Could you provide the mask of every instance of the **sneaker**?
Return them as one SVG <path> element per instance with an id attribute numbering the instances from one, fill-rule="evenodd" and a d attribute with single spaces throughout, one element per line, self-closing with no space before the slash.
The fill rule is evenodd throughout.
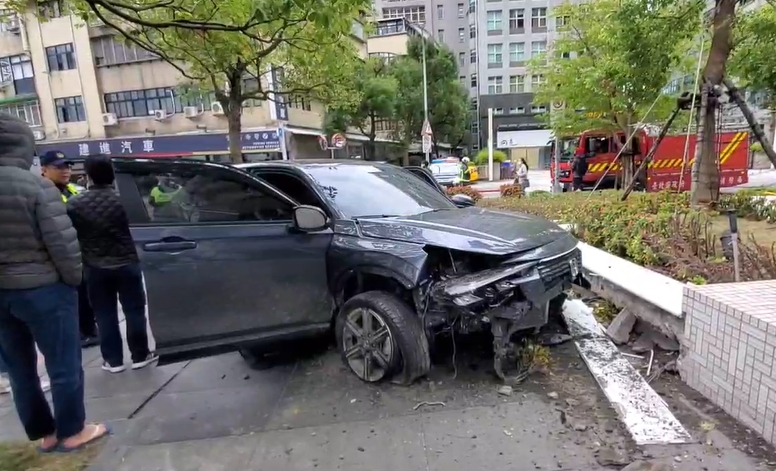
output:
<path id="1" fill-rule="evenodd" d="M 126 370 L 126 366 L 122 364 L 123 365 L 116 366 L 112 366 L 107 362 L 103 362 L 101 369 L 112 374 L 115 374 L 123 372 Z"/>
<path id="2" fill-rule="evenodd" d="M 8 394 L 11 393 L 11 388 L 10 381 L 7 377 L 3 376 L 0 376 L 0 395 L 4 394 Z"/>
<path id="3" fill-rule="evenodd" d="M 133 362 L 132 367 L 133 370 L 141 369 L 149 365 L 158 361 L 160 357 L 154 353 L 149 353 L 145 360 L 137 362 Z"/>

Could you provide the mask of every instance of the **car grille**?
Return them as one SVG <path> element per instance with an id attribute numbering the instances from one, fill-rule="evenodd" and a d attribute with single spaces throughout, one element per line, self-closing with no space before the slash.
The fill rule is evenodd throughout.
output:
<path id="1" fill-rule="evenodd" d="M 572 260 L 575 259 L 578 267 L 581 271 L 581 253 L 578 248 L 562 256 L 540 262 L 537 268 L 543 282 L 548 288 L 555 285 L 564 279 L 571 279 Z"/>

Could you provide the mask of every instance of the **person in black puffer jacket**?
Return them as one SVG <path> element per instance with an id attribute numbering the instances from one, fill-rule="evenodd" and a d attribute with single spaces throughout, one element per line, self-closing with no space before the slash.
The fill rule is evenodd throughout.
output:
<path id="1" fill-rule="evenodd" d="M 0 114 L 0 356 L 6 365 L 10 377 L 16 408 L 29 440 L 40 440 L 40 451 L 52 451 L 56 448 L 74 450 L 109 433 L 104 424 L 85 424 L 84 385 L 77 308 L 77 288 L 82 278 L 81 254 L 77 238 L 60 193 L 52 182 L 31 171 L 35 142 L 32 132 L 24 121 L 16 117 Z M 36 344 L 44 357 L 50 379 L 54 408 L 53 416 L 42 390 L 38 375 Z"/>
<path id="2" fill-rule="evenodd" d="M 119 373 L 125 370 L 123 354 L 123 344 L 119 328 L 118 303 L 120 299 L 126 321 L 127 341 L 131 356 L 133 369 L 142 368 L 158 360 L 157 356 L 149 351 L 143 280 L 138 257 L 130 231 L 128 218 L 120 199 L 113 187 L 115 176 L 109 156 L 97 155 L 86 158 L 84 166 L 90 185 L 87 190 L 69 199 L 67 203 L 68 213 L 77 232 L 83 255 L 85 278 L 89 297 L 97 319 L 103 363 L 102 369 L 111 373 Z"/>

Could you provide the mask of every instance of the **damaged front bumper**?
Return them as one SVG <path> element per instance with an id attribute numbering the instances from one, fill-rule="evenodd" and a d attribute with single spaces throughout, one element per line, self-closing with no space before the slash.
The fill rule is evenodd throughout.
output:
<path id="1" fill-rule="evenodd" d="M 514 323 L 518 330 L 540 327 L 547 322 L 549 301 L 564 292 L 579 275 L 581 264 L 581 255 L 578 247 L 561 254 L 550 258 L 498 267 L 474 273 L 451 277 L 435 284 L 430 293 L 431 299 L 437 303 L 452 309 L 455 313 L 483 316 L 490 320 L 497 319 L 507 319 Z"/>
<path id="2" fill-rule="evenodd" d="M 493 336 L 494 360 L 495 371 L 504 381 L 513 383 L 522 381 L 527 373 L 522 371 L 516 376 L 507 376 L 504 364 L 520 363 L 520 356 L 511 340 L 513 333 L 541 327 L 548 322 L 551 301 L 567 290 L 580 274 L 581 264 L 581 253 L 577 247 L 559 255 L 534 261 L 511 264 L 474 273 L 450 277 L 436 283 L 431 289 L 429 294 L 437 309 L 453 316 L 451 323 L 459 330 L 473 330 L 472 326 L 489 324 Z"/>

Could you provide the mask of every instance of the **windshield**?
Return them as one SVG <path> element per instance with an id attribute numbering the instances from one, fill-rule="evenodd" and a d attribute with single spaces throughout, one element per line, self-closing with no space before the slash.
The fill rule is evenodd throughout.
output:
<path id="1" fill-rule="evenodd" d="M 445 163 L 437 164 L 432 164 L 428 167 L 434 175 L 445 175 L 443 176 L 452 175 L 458 175 L 459 171 L 459 164 L 455 163 L 449 163 Z"/>
<path id="2" fill-rule="evenodd" d="M 560 140 L 560 147 L 561 161 L 569 161 L 572 159 L 575 152 L 579 144 L 579 137 L 573 137 L 569 138 L 564 138 Z"/>
<path id="3" fill-rule="evenodd" d="M 315 180 L 329 200 L 347 216 L 353 218 L 373 216 L 381 217 L 396 216 L 407 216 L 442 209 L 454 209 L 455 205 L 435 188 L 410 172 L 401 168 L 386 164 L 376 164 L 372 165 L 314 164 L 304 166 L 304 170 Z"/>

